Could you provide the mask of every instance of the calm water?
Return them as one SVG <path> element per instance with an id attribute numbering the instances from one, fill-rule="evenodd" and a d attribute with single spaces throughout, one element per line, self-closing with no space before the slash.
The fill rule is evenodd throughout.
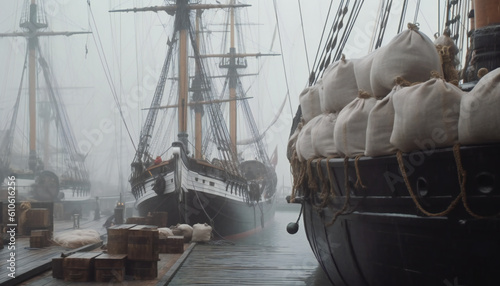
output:
<path id="1" fill-rule="evenodd" d="M 293 235 L 288 234 L 286 227 L 288 223 L 297 221 L 300 210 L 300 205 L 288 205 L 277 209 L 275 216 L 274 221 L 260 232 L 254 235 L 236 241 L 237 244 L 245 244 L 267 246 L 289 247 L 290 252 L 296 252 L 297 266 L 310 268 L 312 266 L 317 267 L 312 276 L 305 278 L 305 285 L 331 285 L 330 282 L 317 261 L 311 249 L 306 236 L 302 219 L 299 222 L 299 231 Z"/>

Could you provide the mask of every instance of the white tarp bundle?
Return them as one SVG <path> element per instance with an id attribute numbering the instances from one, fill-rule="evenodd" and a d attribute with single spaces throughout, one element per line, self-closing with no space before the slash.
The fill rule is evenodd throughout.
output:
<path id="1" fill-rule="evenodd" d="M 193 226 L 192 241 L 195 242 L 205 242 L 210 241 L 210 240 L 212 236 L 212 227 L 205 223 L 203 224 L 194 224 Z"/>
<path id="2" fill-rule="evenodd" d="M 500 88 L 500 68 L 497 68 L 484 76 L 469 93 L 464 95 L 460 107 L 460 115 L 458 127 L 459 133 L 459 142 L 462 144 L 474 144 L 500 142 Z"/>
<path id="3" fill-rule="evenodd" d="M 303 127 L 298 136 L 296 144 L 296 148 L 297 156 L 300 162 L 303 162 L 315 157 L 314 149 L 313 149 L 311 136 L 311 132 L 313 128 L 321 119 L 321 115 L 318 115 L 311 120 L 306 124 Z"/>
<path id="4" fill-rule="evenodd" d="M 394 146 L 404 152 L 408 152 L 416 150 L 432 150 L 435 148 L 453 146 L 458 140 L 458 121 L 459 117 L 460 103 L 463 93 L 459 88 L 439 78 L 433 78 L 423 83 L 408 87 L 392 95 L 395 113 L 394 126 L 390 141 Z"/>
<path id="5" fill-rule="evenodd" d="M 438 72 L 442 77 L 442 69 L 439 55 L 433 42 L 426 36 L 418 31 L 415 25 L 409 25 L 409 29 L 402 32 L 395 37 L 386 45 L 375 51 L 375 55 L 371 66 L 370 81 L 373 96 L 378 97 L 383 97 L 387 95 L 395 85 L 395 78 L 400 77 L 411 83 L 420 82 L 424 82 L 428 80 L 432 71 Z"/>
<path id="6" fill-rule="evenodd" d="M 340 155 L 344 157 L 351 157 L 364 154 L 365 150 L 366 136 L 366 132 L 369 114 L 376 102 L 376 99 L 365 94 L 362 94 L 345 107 L 338 115 L 334 131 L 334 143 Z"/>
<path id="7" fill-rule="evenodd" d="M 366 135 L 366 146 L 365 155 L 373 157 L 394 154 L 398 151 L 390 142 L 390 138 L 393 130 L 395 112 L 392 100 L 393 93 L 404 92 L 404 88 L 396 85 L 393 89 L 385 98 L 378 100 L 370 112 L 368 120 Z"/>
<path id="8" fill-rule="evenodd" d="M 319 119 L 316 124 L 312 127 L 311 134 L 311 141 L 315 156 L 318 157 L 322 157 L 339 156 L 337 149 L 334 143 L 334 129 L 337 117 L 336 113 L 327 113 L 319 115 Z"/>
<path id="9" fill-rule="evenodd" d="M 348 104 L 358 96 L 358 89 L 354 72 L 354 61 L 350 60 L 347 60 L 343 57 L 342 59 L 329 65 L 322 77 L 322 86 L 323 90 L 320 94 L 321 109 L 323 113 L 339 112 Z"/>
<path id="10" fill-rule="evenodd" d="M 53 241 L 57 244 L 63 247 L 68 248 L 76 248 L 92 244 L 97 243 L 101 241 L 100 234 L 96 230 L 90 229 L 83 229 L 81 230 L 74 230 L 58 234 L 54 236 Z"/>
<path id="11" fill-rule="evenodd" d="M 305 88 L 302 92 L 299 97 L 299 101 L 301 106 L 302 113 L 302 117 L 305 123 L 307 123 L 313 118 L 320 114 L 321 114 L 320 93 L 322 90 L 322 82 L 320 79 L 315 85 Z"/>

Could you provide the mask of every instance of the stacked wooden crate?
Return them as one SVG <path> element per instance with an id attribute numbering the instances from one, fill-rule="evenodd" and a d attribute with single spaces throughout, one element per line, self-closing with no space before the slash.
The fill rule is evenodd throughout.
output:
<path id="1" fill-rule="evenodd" d="M 128 256 L 125 254 L 102 254 L 95 258 L 95 280 L 98 282 L 120 282 L 124 281 L 125 275 L 126 257 Z"/>
<path id="2" fill-rule="evenodd" d="M 183 253 L 184 251 L 184 237 L 182 236 L 168 236 L 168 237 L 160 239 L 159 242 L 159 252 L 162 253 L 174 254 L 177 253 Z"/>
<path id="3" fill-rule="evenodd" d="M 107 229 L 108 238 L 107 245 L 107 250 L 108 254 L 127 254 L 128 242 L 128 230 L 136 226 L 135 224 L 123 224 L 119 225 L 115 225 Z"/>
<path id="4" fill-rule="evenodd" d="M 145 280 L 154 279 L 157 277 L 158 273 L 157 263 L 159 259 L 158 243 L 159 237 L 157 226 L 145 225 L 138 225 L 128 230 L 128 238 L 127 261 L 126 273 L 138 280 Z"/>
<path id="5" fill-rule="evenodd" d="M 102 253 L 94 252 L 82 252 L 80 253 L 76 253 L 63 259 L 63 269 L 64 281 L 77 282 L 88 282 L 94 280 L 94 268 L 95 258 L 99 256 Z"/>

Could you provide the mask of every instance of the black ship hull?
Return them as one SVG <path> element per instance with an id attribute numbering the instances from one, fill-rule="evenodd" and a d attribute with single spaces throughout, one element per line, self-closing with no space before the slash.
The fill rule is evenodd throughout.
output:
<path id="1" fill-rule="evenodd" d="M 171 160 L 150 168 L 139 177 L 132 182 L 132 191 L 136 199 L 136 207 L 140 216 L 146 216 L 151 212 L 168 212 L 168 218 L 167 225 L 207 223 L 212 226 L 214 238 L 235 238 L 252 233 L 261 229 L 274 218 L 275 208 L 275 196 L 273 192 L 266 196 L 265 188 L 260 188 L 259 196 L 253 196 L 246 180 L 240 177 L 231 175 L 223 169 L 206 162 L 193 159 L 187 157 L 181 145 L 173 145 L 177 148 L 174 156 Z"/>
<path id="2" fill-rule="evenodd" d="M 138 205 L 138 211 L 141 216 L 146 216 L 151 210 L 168 212 L 168 226 L 184 223 L 191 225 L 199 223 L 206 223 L 213 227 L 215 238 L 235 239 L 252 233 L 258 231 L 274 218 L 275 207 L 275 203 L 271 200 L 255 203 L 251 203 L 231 201 L 224 197 L 216 196 L 193 190 L 189 190 L 184 196 L 186 204 L 178 201 L 178 193 L 173 193 L 160 197 L 147 200 Z"/>
<path id="3" fill-rule="evenodd" d="M 496 164 L 500 158 L 500 145 L 489 145 L 424 151 L 405 154 L 398 159 L 396 155 L 376 158 L 365 157 L 358 160 L 330 159 L 327 167 L 327 160 L 313 161 L 309 170 L 313 179 L 303 183 L 301 199 L 304 206 L 304 223 L 309 243 L 318 260 L 334 285 L 500 285 L 500 277 L 497 273 L 500 266 L 500 218 L 500 170 Z M 405 172 L 399 170 L 403 164 Z M 317 169 L 317 161 L 321 162 Z"/>

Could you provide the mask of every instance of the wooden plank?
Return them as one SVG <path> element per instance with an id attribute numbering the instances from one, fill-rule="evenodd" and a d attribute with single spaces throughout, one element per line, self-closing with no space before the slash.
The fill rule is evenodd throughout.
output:
<path id="1" fill-rule="evenodd" d="M 309 265 L 297 264 L 297 259 L 296 254 L 286 247 L 244 246 L 232 245 L 220 246 L 205 244 L 199 244 L 190 254 L 175 275 L 169 282 L 174 285 L 191 285 L 195 284 L 214 285 L 236 285 L 240 284 L 251 285 L 305 285 L 305 278 L 311 276 L 317 270 L 317 265 Z"/>

